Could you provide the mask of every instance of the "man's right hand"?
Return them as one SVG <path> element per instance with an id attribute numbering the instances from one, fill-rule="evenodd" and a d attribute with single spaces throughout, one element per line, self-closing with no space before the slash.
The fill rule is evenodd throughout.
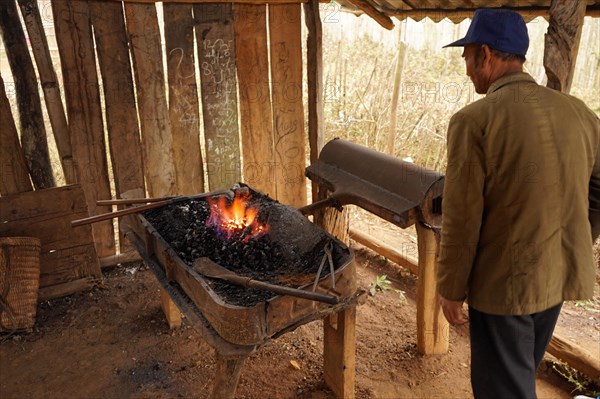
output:
<path id="1" fill-rule="evenodd" d="M 468 322 L 468 318 L 464 314 L 462 310 L 464 301 L 451 301 L 444 298 L 440 296 L 440 304 L 442 308 L 445 317 L 451 325 L 460 325 L 464 324 Z"/>

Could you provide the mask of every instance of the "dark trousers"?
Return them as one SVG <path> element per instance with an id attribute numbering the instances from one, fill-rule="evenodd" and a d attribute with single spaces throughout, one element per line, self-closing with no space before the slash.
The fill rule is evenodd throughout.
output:
<path id="1" fill-rule="evenodd" d="M 535 382 L 535 373 L 544 355 L 546 348 L 549 343 L 563 303 L 541 312 L 529 315 L 517 316 L 502 316 L 486 314 L 469 307 L 471 350 L 471 381 L 475 399 L 536 399 Z"/>

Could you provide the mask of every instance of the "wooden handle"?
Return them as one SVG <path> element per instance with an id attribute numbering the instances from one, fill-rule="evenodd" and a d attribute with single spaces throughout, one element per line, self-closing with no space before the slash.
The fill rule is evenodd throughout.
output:
<path id="1" fill-rule="evenodd" d="M 134 199 L 128 200 L 130 205 L 132 200 L 142 200 L 144 202 L 152 202 L 152 203 L 120 210 L 97 215 L 86 218 L 71 221 L 71 227 L 76 227 L 84 225 L 112 219 L 118 217 L 124 216 L 141 212 L 147 210 L 156 208 L 171 204 L 177 201 L 189 199 L 197 199 L 221 195 L 228 195 L 230 190 L 218 190 L 214 191 L 191 196 L 180 196 L 157 198 Z M 120 200 L 103 200 L 112 202 Z"/>
<path id="2" fill-rule="evenodd" d="M 152 203 L 163 201 L 174 198 L 175 197 L 161 197 L 159 198 L 143 198 L 121 199 L 99 200 L 96 201 L 96 205 L 100 206 L 121 205 L 141 204 Z"/>
<path id="3" fill-rule="evenodd" d="M 255 280 L 247 279 L 246 286 L 259 289 L 266 290 L 283 295 L 288 295 L 322 302 L 330 304 L 337 304 L 339 301 L 337 297 L 333 296 L 289 287 L 276 285 Z"/>
<path id="4" fill-rule="evenodd" d="M 202 257 L 195 260 L 192 267 L 196 272 L 208 277 L 220 279 L 238 285 L 245 287 L 250 287 L 273 292 L 283 295 L 288 295 L 323 302 L 330 304 L 337 304 L 339 301 L 337 297 L 329 295 L 283 286 L 263 282 L 239 275 L 232 271 L 218 264 L 206 257 Z"/>
<path id="5" fill-rule="evenodd" d="M 102 221 L 109 220 L 115 218 L 137 213 L 147 210 L 160 207 L 174 202 L 176 199 L 170 199 L 168 200 L 160 201 L 145 205 L 128 208 L 113 212 L 106 213 L 93 216 L 86 218 L 71 221 L 71 227 L 76 227 L 88 224 L 96 223 Z"/>

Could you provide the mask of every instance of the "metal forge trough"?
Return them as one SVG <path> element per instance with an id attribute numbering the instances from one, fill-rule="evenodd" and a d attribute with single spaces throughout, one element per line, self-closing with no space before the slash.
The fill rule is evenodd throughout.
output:
<path id="1" fill-rule="evenodd" d="M 251 194 L 251 198 L 258 199 L 259 219 L 268 226 L 269 231 L 261 235 L 268 240 L 270 248 L 281 248 L 275 255 L 281 259 L 273 261 L 273 256 L 263 253 L 265 262 L 272 261 L 257 277 L 245 265 L 251 255 L 243 251 L 244 243 L 240 243 L 241 237 L 233 237 L 233 244 L 228 237 L 194 235 L 206 225 L 206 216 L 199 215 L 218 200 L 228 202 L 227 193 L 204 199 L 185 199 L 154 210 L 127 216 L 125 223 L 126 235 L 156 276 L 159 282 L 191 324 L 217 352 L 218 362 L 212 397 L 224 398 L 233 396 L 244 358 L 263 344 L 306 323 L 355 305 L 357 298 L 354 255 L 350 248 L 311 222 L 295 209 L 272 200 L 247 186 L 237 189 Z M 242 275 L 311 292 L 319 266 L 323 265 L 315 292 L 335 296 L 340 302 L 334 305 L 293 296 L 255 293 L 248 299 L 243 295 L 247 288 L 228 287 L 229 283 L 219 282 L 201 275 L 193 265 L 194 257 L 207 256 L 217 263 Z M 185 225 L 181 214 L 189 214 L 194 209 L 200 209 L 197 224 L 193 226 Z M 197 242 L 197 249 L 176 239 L 182 235 L 173 234 L 173 229 L 185 229 L 187 237 Z M 161 213 L 170 215 L 174 223 L 170 226 L 154 226 L 151 220 L 160 225 Z M 330 277 L 326 248 L 331 250 L 335 278 Z M 228 252 L 227 246 L 243 248 L 239 254 Z M 280 265 L 285 270 L 288 263 L 297 265 L 287 271 L 278 270 Z M 203 239 L 211 248 L 203 253 Z M 222 248 L 214 243 L 223 239 Z M 226 291 L 233 291 L 232 297 Z"/>

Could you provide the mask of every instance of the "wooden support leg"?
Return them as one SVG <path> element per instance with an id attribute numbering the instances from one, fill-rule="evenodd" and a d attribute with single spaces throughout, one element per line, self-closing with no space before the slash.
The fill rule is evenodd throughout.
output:
<path id="1" fill-rule="evenodd" d="M 164 289 L 160 288 L 161 306 L 165 315 L 170 329 L 175 329 L 180 327 L 182 322 L 182 318 L 181 313 L 179 309 L 176 305 L 171 299 L 168 294 Z"/>
<path id="2" fill-rule="evenodd" d="M 235 394 L 242 368 L 247 356 L 230 357 L 226 357 L 217 352 L 217 363 L 213 388 L 209 399 L 232 399 Z"/>
<path id="3" fill-rule="evenodd" d="M 355 337 L 356 307 L 350 307 L 338 313 L 328 316 L 324 320 L 324 378 L 326 383 L 338 398 L 345 399 L 353 399 L 355 396 Z"/>
<path id="4" fill-rule="evenodd" d="M 432 229 L 420 223 L 416 224 L 418 247 L 418 259 L 419 271 L 417 293 L 417 348 L 420 353 L 425 355 L 446 353 L 449 345 L 449 325 L 443 314 L 438 300 L 436 279 L 437 265 L 437 256 L 439 252 L 439 238 Z"/>

